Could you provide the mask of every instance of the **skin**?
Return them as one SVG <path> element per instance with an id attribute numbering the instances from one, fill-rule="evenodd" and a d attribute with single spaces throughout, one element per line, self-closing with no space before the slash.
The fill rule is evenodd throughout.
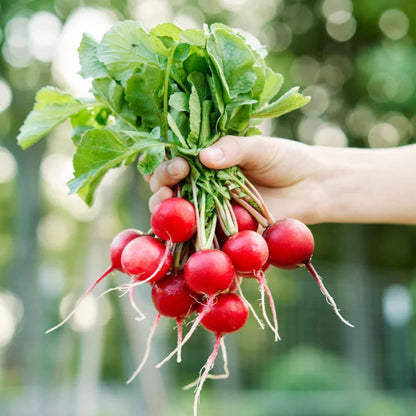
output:
<path id="1" fill-rule="evenodd" d="M 416 145 L 409 145 L 395 148 L 376 149 L 343 148 L 319 146 L 312 146 L 285 139 L 257 136 L 247 137 L 225 136 L 212 146 L 201 151 L 199 157 L 202 163 L 210 168 L 219 169 L 239 165 L 249 180 L 258 188 L 275 219 L 296 218 L 307 224 L 328 222 L 349 223 L 382 223 L 416 225 Z M 184 159 L 178 158 L 161 164 L 153 175 L 147 177 L 153 194 L 149 203 L 151 211 L 159 201 L 173 196 L 171 187 L 189 174 L 189 167 Z"/>

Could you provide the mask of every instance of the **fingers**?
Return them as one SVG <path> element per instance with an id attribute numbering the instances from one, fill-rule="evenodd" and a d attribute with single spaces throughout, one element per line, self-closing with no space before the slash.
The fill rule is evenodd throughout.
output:
<path id="1" fill-rule="evenodd" d="M 238 165 L 244 169 L 251 170 L 256 170 L 261 169 L 270 164 L 275 157 L 277 150 L 277 146 L 276 139 L 259 136 L 246 137 L 230 136 L 225 136 L 213 145 L 208 148 L 201 150 L 199 157 L 201 162 L 207 167 L 215 169 L 221 169 L 233 166 Z"/>
<path id="2" fill-rule="evenodd" d="M 152 213 L 153 210 L 157 204 L 164 200 L 172 197 L 173 193 L 172 189 L 166 186 L 162 186 L 159 190 L 150 197 L 149 202 L 149 208 Z"/>
<path id="3" fill-rule="evenodd" d="M 152 192 L 155 193 L 159 191 L 163 187 L 171 187 L 177 184 L 181 180 L 185 178 L 189 172 L 189 166 L 185 159 L 181 158 L 176 158 L 169 161 L 162 163 L 156 170 L 149 180 L 149 184 Z"/>

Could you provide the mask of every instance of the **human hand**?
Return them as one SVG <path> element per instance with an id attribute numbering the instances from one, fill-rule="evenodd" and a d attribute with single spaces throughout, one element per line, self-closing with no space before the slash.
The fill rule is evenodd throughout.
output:
<path id="1" fill-rule="evenodd" d="M 244 137 L 230 136 L 225 136 L 212 146 L 201 151 L 199 155 L 200 160 L 206 167 L 214 169 L 222 169 L 238 164 L 246 176 L 256 187 L 262 195 L 270 211 L 276 219 L 288 217 L 296 218 L 306 223 L 320 222 L 324 198 L 322 184 L 326 177 L 321 173 L 324 162 L 319 156 L 318 147 L 310 146 L 290 140 L 259 136 Z M 187 176 L 189 172 L 189 166 L 183 158 L 176 158 L 160 165 L 153 175 L 146 177 L 154 194 L 150 199 L 149 204 L 151 210 L 161 201 L 172 196 L 171 187 Z"/>

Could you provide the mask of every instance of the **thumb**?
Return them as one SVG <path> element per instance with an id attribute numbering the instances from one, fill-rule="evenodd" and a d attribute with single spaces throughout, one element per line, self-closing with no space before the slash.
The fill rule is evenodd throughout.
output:
<path id="1" fill-rule="evenodd" d="M 259 136 L 242 137 L 238 136 L 224 136 L 213 145 L 200 151 L 199 156 L 200 161 L 208 168 L 217 169 L 222 169 L 236 165 L 249 170 L 258 169 L 267 164 L 274 149 L 275 143 L 270 138 Z"/>

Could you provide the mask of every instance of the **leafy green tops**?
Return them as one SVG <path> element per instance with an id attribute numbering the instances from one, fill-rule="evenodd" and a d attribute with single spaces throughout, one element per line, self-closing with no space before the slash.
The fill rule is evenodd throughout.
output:
<path id="1" fill-rule="evenodd" d="M 305 105 L 309 100 L 295 88 L 275 99 L 283 83 L 283 76 L 270 69 L 264 62 L 264 50 L 253 47 L 244 35 L 221 24 L 215 24 L 200 29 L 183 30 L 171 23 L 164 23 L 147 32 L 139 23 L 127 20 L 115 24 L 98 43 L 85 33 L 79 46 L 80 76 L 92 79 L 92 99 L 76 99 L 66 93 L 51 87 L 43 88 L 38 92 L 33 110 L 26 119 L 17 138 L 21 148 L 28 148 L 65 120 L 70 119 L 73 129 L 72 139 L 76 147 L 74 158 L 74 177 L 69 184 L 70 189 L 91 205 L 96 187 L 109 169 L 138 160 L 137 167 L 144 174 L 151 174 L 164 159 L 182 155 L 190 162 L 195 180 L 200 180 L 200 186 L 205 188 L 212 175 L 207 173 L 197 159 L 200 149 L 208 146 L 223 136 L 230 134 L 244 136 L 260 133 L 255 126 L 264 118 L 277 117 Z"/>

